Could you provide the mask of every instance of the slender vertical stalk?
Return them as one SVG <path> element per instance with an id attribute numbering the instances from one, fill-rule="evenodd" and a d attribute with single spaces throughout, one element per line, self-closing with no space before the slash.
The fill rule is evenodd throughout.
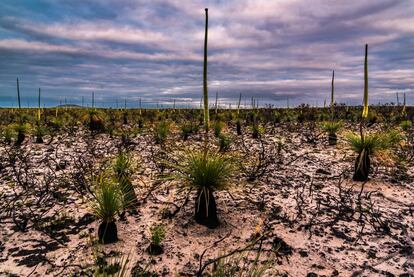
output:
<path id="1" fill-rule="evenodd" d="M 334 80 L 335 74 L 334 69 L 332 73 L 331 90 L 331 120 L 333 120 L 334 116 Z"/>
<path id="2" fill-rule="evenodd" d="M 218 110 L 218 89 L 216 92 L 215 108 L 215 114 L 217 114 Z"/>
<path id="3" fill-rule="evenodd" d="M 399 96 L 398 92 L 396 92 L 397 106 L 399 106 Z"/>
<path id="4" fill-rule="evenodd" d="M 125 112 L 127 108 L 127 103 L 125 98 L 124 100 L 124 108 Z"/>
<path id="5" fill-rule="evenodd" d="M 237 115 L 239 116 L 240 105 L 241 103 L 242 94 L 240 92 L 239 99 L 237 109 Z"/>
<path id="6" fill-rule="evenodd" d="M 40 123 L 41 111 L 41 99 L 40 101 L 41 97 L 41 90 L 39 87 L 38 94 L 38 120 Z"/>
<path id="7" fill-rule="evenodd" d="M 203 86 L 204 106 L 204 126 L 206 133 L 206 138 L 208 137 L 207 135 L 209 127 L 209 116 L 208 97 L 207 76 L 207 59 L 208 31 L 208 10 L 206 7 L 205 12 L 205 27 L 204 48 L 204 52 L 203 73 Z"/>
<path id="8" fill-rule="evenodd" d="M 20 93 L 19 80 L 17 77 L 17 90 L 18 104 L 19 109 L 21 109 L 21 104 Z"/>
<path id="9" fill-rule="evenodd" d="M 403 107 L 402 114 L 405 115 L 406 115 L 406 94 L 404 91 L 403 98 Z"/>
<path id="10" fill-rule="evenodd" d="M 173 103 L 173 109 L 175 112 L 176 105 L 176 101 L 174 98 Z"/>
<path id="11" fill-rule="evenodd" d="M 365 47 L 365 51 L 364 70 L 364 92 L 363 107 L 362 118 L 360 126 L 360 131 L 361 141 L 364 142 L 363 125 L 365 120 L 368 116 L 368 56 L 368 44 L 366 44 Z"/>
<path id="12" fill-rule="evenodd" d="M 84 104 L 84 96 L 82 96 L 82 105 L 81 105 L 83 108 Z"/>
<path id="13" fill-rule="evenodd" d="M 364 96 L 363 105 L 364 105 L 362 114 L 362 118 L 367 118 L 368 116 L 368 44 L 366 44 L 365 47 L 365 52 L 364 71 Z"/>
<path id="14" fill-rule="evenodd" d="M 140 116 L 142 112 L 141 113 L 142 105 L 141 107 L 142 102 L 141 104 L 141 98 L 139 98 L 139 112 Z"/>
<path id="15" fill-rule="evenodd" d="M 92 109 L 94 109 L 95 105 L 94 92 L 92 92 Z"/>

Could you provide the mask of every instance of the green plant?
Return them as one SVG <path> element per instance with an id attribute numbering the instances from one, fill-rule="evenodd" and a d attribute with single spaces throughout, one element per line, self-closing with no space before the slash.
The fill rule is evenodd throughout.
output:
<path id="1" fill-rule="evenodd" d="M 43 126 L 38 122 L 38 124 L 36 124 L 35 131 L 34 131 L 36 138 L 36 143 L 43 143 L 43 137 L 46 133 L 46 128 Z"/>
<path id="2" fill-rule="evenodd" d="M 164 251 L 162 245 L 162 241 L 164 240 L 166 232 L 165 229 L 164 225 L 160 224 L 157 224 L 150 228 L 151 236 L 151 242 L 147 249 L 148 253 L 152 255 L 159 255 L 163 253 Z"/>
<path id="3" fill-rule="evenodd" d="M 138 205 L 138 201 L 131 181 L 132 169 L 131 171 L 132 163 L 131 159 L 129 154 L 124 152 L 120 152 L 117 156 L 113 165 L 113 169 L 115 173 L 115 178 L 120 187 L 122 193 L 123 199 L 123 209 L 125 210 L 134 208 Z"/>
<path id="4" fill-rule="evenodd" d="M 94 200 L 91 205 L 92 211 L 96 217 L 98 217 L 101 221 L 98 232 L 99 241 L 103 243 L 109 243 L 114 242 L 118 240 L 117 233 L 117 229 L 115 223 L 115 215 L 120 211 L 123 206 L 122 199 L 122 194 L 117 183 L 113 182 L 110 178 L 107 178 L 106 174 L 102 174 L 97 177 L 96 182 L 96 188 L 94 194 Z"/>
<path id="5" fill-rule="evenodd" d="M 166 231 L 164 225 L 160 224 L 159 224 L 152 226 L 150 230 L 151 234 L 151 243 L 155 244 L 156 245 L 161 245 L 162 241 L 165 239 Z"/>
<path id="6" fill-rule="evenodd" d="M 255 139 L 259 138 L 260 136 L 264 131 L 264 130 L 257 122 L 253 122 L 252 126 L 251 127 L 252 137 Z"/>
<path id="7" fill-rule="evenodd" d="M 401 141 L 401 134 L 395 130 L 384 133 L 371 133 L 365 134 L 362 138 L 360 134 L 350 133 L 346 135 L 346 140 L 349 145 L 351 149 L 358 153 L 358 157 L 355 163 L 355 170 L 353 179 L 356 181 L 367 181 L 370 170 L 370 155 L 374 155 L 378 152 L 383 150 L 387 150 L 391 148 Z"/>
<path id="8" fill-rule="evenodd" d="M 111 260 L 108 264 L 108 262 L 105 258 L 99 255 L 97 255 L 95 259 L 95 270 L 93 276 L 96 277 L 124 277 L 129 276 L 128 273 L 129 255 L 124 255 Z"/>
<path id="9" fill-rule="evenodd" d="M 236 129 L 237 135 L 241 135 L 242 133 L 242 124 L 240 119 L 237 119 L 236 124 Z"/>
<path id="10" fill-rule="evenodd" d="M 213 193 L 215 191 L 227 189 L 233 172 L 233 165 L 230 159 L 220 154 L 208 151 L 204 152 L 193 152 L 186 155 L 183 164 L 173 166 L 177 172 L 170 177 L 177 180 L 185 187 L 196 189 L 197 193 L 195 201 L 195 219 L 198 223 L 206 226 L 210 228 L 216 228 L 219 224 L 215 199 Z"/>
<path id="11" fill-rule="evenodd" d="M 88 113 L 83 116 L 83 120 L 88 126 L 91 132 L 102 132 L 105 130 L 105 126 L 104 122 L 103 115 L 95 109 L 93 110 L 88 111 Z"/>
<path id="12" fill-rule="evenodd" d="M 264 276 L 269 270 L 271 265 L 270 261 L 261 265 L 258 262 L 259 253 L 256 258 L 253 262 L 249 262 L 248 254 L 238 254 L 232 255 L 228 257 L 219 259 L 218 261 L 213 264 L 213 268 L 209 276 L 214 277 L 259 277 Z"/>
<path id="13" fill-rule="evenodd" d="M 214 121 L 213 130 L 214 128 L 214 135 L 215 137 L 219 137 L 221 134 L 222 130 L 224 126 L 224 123 L 220 121 Z"/>
<path id="14" fill-rule="evenodd" d="M 277 153 L 280 154 L 285 144 L 285 139 L 283 138 L 277 138 L 276 141 L 277 149 Z"/>
<path id="15" fill-rule="evenodd" d="M 18 145 L 18 146 L 22 144 L 26 136 L 26 134 L 29 128 L 29 125 L 27 124 L 20 123 L 15 125 L 14 126 L 14 130 L 17 134 L 16 145 Z"/>
<path id="16" fill-rule="evenodd" d="M 401 129 L 405 131 L 407 131 L 412 128 L 413 124 L 412 125 L 412 121 L 408 120 L 405 120 L 401 122 L 400 125 Z"/>
<path id="17" fill-rule="evenodd" d="M 232 141 L 231 140 L 231 139 L 223 134 L 220 134 L 219 139 L 219 150 L 220 152 L 224 152 L 228 150 Z"/>
<path id="18" fill-rule="evenodd" d="M 335 145 L 337 142 L 337 133 L 340 128 L 342 128 L 343 125 L 341 121 L 337 122 L 331 121 L 326 122 L 322 123 L 322 128 L 328 135 L 328 140 L 330 145 Z"/>
<path id="19" fill-rule="evenodd" d="M 10 126 L 6 126 L 3 130 L 4 143 L 5 142 L 7 144 L 11 144 L 12 142 L 12 140 L 15 135 L 14 129 Z"/>
<path id="20" fill-rule="evenodd" d="M 187 140 L 190 135 L 193 134 L 197 133 L 199 128 L 197 124 L 194 124 L 193 122 L 189 122 L 181 125 L 181 136 L 185 142 L 185 140 Z"/>

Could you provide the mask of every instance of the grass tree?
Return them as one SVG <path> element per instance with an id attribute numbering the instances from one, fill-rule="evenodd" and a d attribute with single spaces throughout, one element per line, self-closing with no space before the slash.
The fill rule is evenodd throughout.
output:
<path id="1" fill-rule="evenodd" d="M 117 183 L 112 180 L 111 178 L 107 178 L 106 174 L 101 174 L 96 181 L 96 186 L 94 196 L 94 200 L 92 204 L 92 210 L 95 216 L 99 218 L 101 222 L 98 228 L 98 238 L 99 242 L 106 244 L 115 242 L 118 240 L 117 227 L 115 223 L 115 217 L 118 212 L 122 209 L 123 205 L 122 197 L 122 193 Z"/>
<path id="2" fill-rule="evenodd" d="M 325 122 L 322 124 L 322 128 L 328 135 L 328 141 L 329 145 L 336 145 L 337 143 L 337 133 L 342 126 L 342 122 L 340 121 L 337 122 L 333 121 L 327 121 L 329 122 Z"/>
<path id="3" fill-rule="evenodd" d="M 367 133 L 362 138 L 360 134 L 351 133 L 346 136 L 346 139 L 348 143 L 355 152 L 359 154 L 355 162 L 355 169 L 354 173 L 353 180 L 358 181 L 367 181 L 371 169 L 370 168 L 371 166 L 370 157 L 382 151 L 388 150 L 397 144 L 401 139 L 400 133 L 394 130 L 384 133 Z"/>
<path id="4" fill-rule="evenodd" d="M 132 171 L 132 162 L 131 158 L 128 153 L 120 152 L 117 156 L 113 165 L 113 169 L 115 174 L 115 178 L 121 190 L 123 199 L 123 211 L 129 210 L 133 210 L 137 207 L 138 203 L 137 197 L 133 187 L 131 179 Z"/>
<path id="5" fill-rule="evenodd" d="M 204 142 L 204 150 L 197 152 L 191 152 L 187 153 L 182 162 L 172 167 L 176 173 L 172 175 L 172 178 L 177 180 L 182 185 L 196 190 L 195 203 L 195 219 L 197 223 L 204 225 L 210 228 L 214 228 L 218 226 L 219 222 L 217 214 L 217 209 L 214 192 L 218 190 L 226 189 L 229 183 L 233 168 L 230 160 L 221 154 L 209 151 L 208 146 L 209 116 L 207 78 L 207 55 L 208 9 L 205 9 L 205 30 L 204 53 L 203 78 L 204 120 L 204 129 L 205 133 Z"/>
<path id="6" fill-rule="evenodd" d="M 84 121 L 92 132 L 103 132 L 105 129 L 105 125 L 103 116 L 98 110 L 94 109 L 90 110 L 89 110 L 86 115 L 82 116 Z"/>
<path id="7" fill-rule="evenodd" d="M 216 191 L 227 189 L 229 187 L 229 183 L 233 170 L 232 164 L 229 158 L 217 153 L 209 151 L 202 151 L 198 152 L 192 152 L 187 154 L 184 160 L 180 165 L 176 165 L 175 168 L 176 173 L 171 176 L 176 180 L 180 182 L 178 183 L 185 188 L 196 189 L 195 208 L 195 219 L 197 223 L 204 225 L 210 228 L 214 228 L 218 226 L 219 222 L 217 214 L 217 208 L 214 193 Z"/>
<path id="8" fill-rule="evenodd" d="M 170 132 L 170 122 L 167 122 L 169 121 L 163 119 L 163 120 L 156 124 L 154 131 L 154 135 L 155 141 L 157 144 L 164 145 Z"/>
<path id="9" fill-rule="evenodd" d="M 364 134 L 364 125 L 368 117 L 369 108 L 368 103 L 368 46 L 366 43 L 365 48 L 364 73 L 364 89 L 363 106 L 359 134 L 352 133 L 347 135 L 346 140 L 351 147 L 358 155 L 355 164 L 353 178 L 354 181 L 367 181 L 370 171 L 371 164 L 370 157 L 380 151 L 388 149 L 400 141 L 401 138 L 398 132 L 392 131 L 385 133 L 370 133 Z"/>
<path id="10" fill-rule="evenodd" d="M 332 71 L 331 90 L 330 114 L 330 121 L 322 123 L 322 129 L 327 133 L 328 137 L 328 141 L 329 145 L 336 145 L 337 143 L 337 133 L 342 126 L 342 122 L 338 121 L 340 122 L 335 121 L 335 112 L 334 108 L 335 104 L 334 97 L 334 87 L 335 71 Z"/>
<path id="11" fill-rule="evenodd" d="M 357 161 L 356 159 L 354 171 L 353 180 L 358 181 L 364 181 L 368 180 L 368 178 L 370 167 L 370 149 L 366 146 L 370 145 L 365 142 L 364 131 L 364 124 L 368 117 L 368 109 L 369 111 L 368 102 L 368 44 L 366 44 L 365 47 L 364 72 L 364 85 L 363 108 L 361 118 L 360 126 L 359 143 L 355 136 L 348 136 L 347 139 L 348 142 L 358 154 Z M 358 145 L 360 147 L 354 147 Z"/>
<path id="12" fill-rule="evenodd" d="M 150 244 L 147 249 L 148 253 L 152 255 L 159 255 L 163 253 L 164 251 L 162 244 L 162 242 L 165 238 L 166 232 L 164 225 L 160 224 L 156 224 L 150 228 L 151 236 L 151 240 Z"/>

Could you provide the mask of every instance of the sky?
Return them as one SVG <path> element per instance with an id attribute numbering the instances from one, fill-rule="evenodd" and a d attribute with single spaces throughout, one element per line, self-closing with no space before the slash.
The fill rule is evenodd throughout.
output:
<path id="1" fill-rule="evenodd" d="M 243 105 L 249 105 L 253 96 L 262 106 L 268 103 L 280 107 L 302 103 L 323 106 L 324 102 L 330 103 L 331 75 L 335 69 L 335 101 L 352 105 L 360 105 L 363 97 L 363 68 L 365 43 L 369 44 L 368 64 L 370 104 L 397 102 L 397 92 L 401 103 L 405 92 L 408 104 L 414 104 L 414 0 L 368 0 L 360 1 L 338 0 L 218 0 L 212 1 L 154 0 L 150 1 L 132 0 L 1 0 L 0 5 L 0 106 L 17 106 L 16 77 L 20 80 L 22 105 L 37 106 L 37 90 L 41 87 L 43 104 L 49 106 L 61 103 L 82 104 L 90 104 L 92 91 L 98 106 L 123 106 L 126 99 L 128 107 L 137 107 L 140 98 L 144 106 L 155 105 L 170 106 L 175 98 L 177 106 L 199 105 L 202 94 L 202 78 L 205 8 L 209 8 L 208 59 L 208 81 L 210 104 L 214 105 L 216 92 L 221 106 L 226 106 L 230 103 L 235 107 L 241 92 Z"/>

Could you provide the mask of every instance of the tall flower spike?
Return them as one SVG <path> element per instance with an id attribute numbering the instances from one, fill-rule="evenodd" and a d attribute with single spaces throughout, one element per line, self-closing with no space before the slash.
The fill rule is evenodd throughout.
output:
<path id="1" fill-rule="evenodd" d="M 41 96 L 41 90 L 39 87 L 38 94 L 38 120 L 40 123 L 41 115 L 41 104 L 40 100 Z"/>
<path id="2" fill-rule="evenodd" d="M 368 44 L 366 44 L 365 47 L 365 53 L 364 72 L 364 94 L 363 107 L 362 118 L 367 118 L 368 116 L 368 56 Z"/>
<path id="3" fill-rule="evenodd" d="M 206 132 L 208 132 L 209 126 L 209 116 L 208 97 L 207 76 L 207 51 L 208 31 L 208 10 L 206 7 L 205 12 L 205 28 L 204 49 L 204 54 L 203 75 L 203 85 L 204 105 L 204 127 Z"/>
<path id="4" fill-rule="evenodd" d="M 335 73 L 333 70 L 332 75 L 331 90 L 331 114 L 333 120 L 334 108 L 334 81 Z"/>

